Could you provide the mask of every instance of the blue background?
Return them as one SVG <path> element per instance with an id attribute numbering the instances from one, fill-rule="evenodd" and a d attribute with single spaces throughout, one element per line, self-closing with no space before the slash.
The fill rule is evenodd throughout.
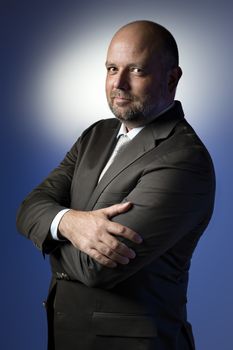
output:
<path id="1" fill-rule="evenodd" d="M 197 350 L 233 350 L 232 325 L 233 304 L 232 211 L 232 101 L 232 57 L 233 53 L 232 36 L 232 9 L 230 1 L 200 1 L 190 2 L 186 0 L 172 1 L 116 1 L 81 2 L 75 1 L 0 1 L 1 43 L 1 184 L 2 197 L 1 214 L 1 287 L 0 348 L 4 350 L 22 349 L 35 350 L 46 349 L 47 330 L 45 313 L 41 302 L 46 298 L 50 275 L 48 261 L 43 259 L 40 252 L 27 240 L 17 233 L 15 226 L 15 219 L 17 208 L 27 193 L 33 189 L 63 157 L 83 128 L 100 117 L 102 109 L 96 110 L 91 105 L 92 97 L 84 101 L 83 111 L 90 115 L 89 119 L 77 113 L 76 122 L 63 138 L 62 125 L 52 127 L 50 123 L 46 124 L 45 120 L 53 117 L 54 112 L 45 117 L 36 105 L 28 107 L 27 103 L 31 96 L 28 86 L 34 81 L 34 69 L 39 69 L 48 51 L 55 50 L 54 44 L 60 41 L 61 33 L 66 31 L 66 37 L 75 22 L 79 46 L 91 49 L 96 42 L 96 34 L 101 44 L 101 31 L 107 35 L 103 40 L 108 40 L 119 26 L 135 19 L 150 19 L 158 22 L 170 29 L 176 38 L 181 52 L 181 63 L 184 72 L 178 97 L 183 103 L 187 117 L 209 149 L 215 165 L 217 180 L 217 187 L 215 211 L 211 222 L 200 241 L 193 258 L 190 277 L 188 309 L 196 340 Z M 88 65 L 92 71 L 93 57 L 88 57 Z M 85 41 L 84 33 L 92 37 L 93 41 Z M 71 112 L 67 110 L 67 124 L 72 116 Z M 86 78 L 91 86 L 92 73 Z M 103 110 L 104 117 L 111 117 L 106 114 L 107 107 Z M 87 64 L 81 60 L 80 66 Z"/>

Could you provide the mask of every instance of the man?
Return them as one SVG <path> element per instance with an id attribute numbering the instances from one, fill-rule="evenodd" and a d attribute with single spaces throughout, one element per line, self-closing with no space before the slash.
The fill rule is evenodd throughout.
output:
<path id="1" fill-rule="evenodd" d="M 47 306 L 49 333 L 49 349 L 64 350 L 129 349 L 183 350 L 194 349 L 192 331 L 186 315 L 186 295 L 190 262 L 195 247 L 210 219 L 213 210 L 215 183 L 213 166 L 209 155 L 203 144 L 185 119 L 180 102 L 174 100 L 176 88 L 182 72 L 179 66 L 177 45 L 171 33 L 158 24 L 148 21 L 136 21 L 123 27 L 114 35 L 108 50 L 106 64 L 107 71 L 106 93 L 109 106 L 116 118 L 99 121 L 86 130 L 68 153 L 62 163 L 25 200 L 20 207 L 17 220 L 18 229 L 34 243 L 44 253 L 50 254 L 51 267 L 53 275 Z M 125 144 L 120 148 L 126 138 Z"/>

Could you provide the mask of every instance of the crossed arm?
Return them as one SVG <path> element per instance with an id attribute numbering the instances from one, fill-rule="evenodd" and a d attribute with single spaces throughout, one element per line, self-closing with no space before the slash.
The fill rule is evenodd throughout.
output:
<path id="1" fill-rule="evenodd" d="M 121 204 L 100 210 L 95 210 L 91 212 L 84 211 L 70 210 L 64 215 L 60 223 L 59 228 L 60 234 L 73 244 L 74 247 L 87 254 L 101 264 L 110 267 L 114 267 L 117 263 L 122 264 L 126 264 L 131 259 L 135 257 L 135 253 L 124 243 L 118 240 L 115 236 L 120 236 L 137 243 L 141 242 L 141 238 L 137 233 L 121 224 L 112 222 L 111 218 L 116 215 L 128 211 L 132 204 Z M 53 220 L 57 213 L 63 209 L 70 207 L 70 190 L 75 167 L 77 159 L 80 140 L 77 142 L 67 154 L 62 163 L 53 171 L 49 175 L 43 182 L 28 195 L 19 208 L 17 215 L 17 227 L 20 232 L 33 241 L 36 246 L 45 253 L 49 253 L 66 245 L 66 243 L 53 240 L 50 234 L 50 228 Z"/>
<path id="2" fill-rule="evenodd" d="M 60 234 L 71 242 L 74 247 L 87 254 L 101 264 L 112 268 L 117 266 L 117 263 L 125 265 L 129 263 L 130 259 L 134 259 L 136 255 L 133 249 L 128 248 L 126 244 L 118 240 L 115 236 L 121 236 L 137 244 L 142 242 L 142 238 L 137 233 L 125 226 L 111 221 L 111 218 L 120 214 L 128 211 L 133 205 L 129 202 L 126 203 L 118 204 L 102 209 L 84 212 L 86 211 L 69 210 L 62 218 L 58 227 Z"/>
<path id="3" fill-rule="evenodd" d="M 65 214 L 59 225 L 60 233 L 69 240 L 65 243 L 52 242 L 52 244 L 59 245 L 53 254 L 59 262 L 61 269 L 67 273 L 71 279 L 80 281 L 89 286 L 100 286 L 104 288 L 110 288 L 134 274 L 160 256 L 183 239 L 187 245 L 187 257 L 191 254 L 196 244 L 197 240 L 209 221 L 212 212 L 214 191 L 213 176 L 207 163 L 197 157 L 192 162 L 192 150 L 185 149 L 172 152 L 167 160 L 159 159 L 146 170 L 135 188 L 128 194 L 126 198 L 122 198 L 123 203 L 103 209 L 87 212 L 71 210 Z M 34 241 L 39 247 L 43 248 L 43 244 L 47 244 L 46 240 L 52 220 L 59 210 L 69 206 L 69 194 L 76 158 L 76 147 L 75 145 L 60 166 L 35 190 L 27 198 L 20 209 L 17 222 L 19 230 Z M 141 235 L 143 240 L 139 240 Z"/>
<path id="4" fill-rule="evenodd" d="M 69 275 L 71 279 L 78 280 L 89 286 L 98 286 L 102 288 L 111 288 L 133 275 L 171 249 L 175 250 L 180 245 L 184 253 L 184 260 L 189 261 L 199 238 L 207 225 L 211 215 L 212 209 L 213 194 L 207 174 L 191 171 L 184 169 L 158 167 L 157 169 L 144 175 L 140 182 L 134 189 L 124 200 L 134 203 L 128 211 L 122 212 L 112 218 L 112 223 L 120 223 L 123 227 L 127 227 L 141 235 L 143 240 L 140 244 L 136 243 L 132 240 L 126 240 L 124 236 L 118 238 L 118 240 L 125 244 L 136 253 L 136 257 L 120 263 L 115 258 L 115 252 L 110 249 L 105 254 L 102 250 L 101 253 L 106 260 L 118 262 L 117 268 L 112 269 L 106 268 L 103 263 L 99 264 L 96 258 L 90 260 L 90 254 L 83 254 L 80 248 L 76 250 L 72 244 L 65 245 L 61 248 L 58 256 L 62 267 Z M 97 237 L 101 237 L 101 229 L 97 235 Z M 92 214 L 98 214 L 98 212 L 93 211 Z M 113 265 L 105 265 L 113 268 Z M 77 230 L 75 235 L 78 235 Z"/>

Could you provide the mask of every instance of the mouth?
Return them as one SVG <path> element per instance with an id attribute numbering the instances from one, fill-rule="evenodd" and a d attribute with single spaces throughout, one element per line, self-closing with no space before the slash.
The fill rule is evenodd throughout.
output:
<path id="1" fill-rule="evenodd" d="M 111 97 L 114 102 L 122 104 L 123 103 L 128 103 L 132 101 L 133 100 L 132 97 L 126 94 L 118 93 L 112 93 Z"/>
<path id="2" fill-rule="evenodd" d="M 113 99 L 120 100 L 124 100 L 131 101 L 133 99 L 131 95 L 121 91 L 112 91 L 110 95 L 111 98 Z"/>
<path id="3" fill-rule="evenodd" d="M 132 101 L 130 100 L 132 99 L 128 98 L 121 96 L 114 96 L 113 99 L 117 101 Z"/>
<path id="4" fill-rule="evenodd" d="M 113 96 L 113 104 L 117 105 L 119 107 L 123 107 L 131 103 L 132 101 L 131 99 L 119 96 L 115 96 L 114 98 Z"/>

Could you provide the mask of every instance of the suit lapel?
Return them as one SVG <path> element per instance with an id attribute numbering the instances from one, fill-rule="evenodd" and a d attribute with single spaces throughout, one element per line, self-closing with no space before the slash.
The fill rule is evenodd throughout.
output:
<path id="1" fill-rule="evenodd" d="M 167 138 L 173 129 L 176 124 L 183 118 L 183 111 L 180 103 L 177 101 L 175 105 L 172 109 L 156 119 L 153 123 L 149 124 L 142 130 L 139 133 L 132 141 L 128 143 L 123 152 L 117 157 L 117 161 L 113 162 L 102 178 L 95 188 L 89 201 L 87 205 L 86 210 L 92 210 L 96 202 L 101 194 L 104 190 L 114 178 L 120 174 L 123 170 L 156 146 L 159 140 Z M 107 161 L 106 156 L 103 163 L 101 161 L 101 166 L 99 170 L 99 174 Z M 117 133 L 116 131 L 113 136 L 116 137 Z M 111 155 L 108 153 L 109 157 Z"/>
<path id="2" fill-rule="evenodd" d="M 71 207 L 80 210 L 85 210 L 90 199 L 95 191 L 100 173 L 111 154 L 116 142 L 116 136 L 120 127 L 120 123 L 115 119 L 110 119 L 106 122 L 99 122 L 95 128 L 90 134 L 92 135 L 87 137 L 84 135 L 79 148 L 79 162 L 74 176 L 71 190 L 72 194 Z"/>
<path id="3" fill-rule="evenodd" d="M 88 182 L 96 186 L 98 182 L 98 179 L 102 170 L 110 156 L 111 155 L 117 141 L 116 137 L 120 127 L 120 123 L 116 120 L 111 120 L 111 125 L 104 125 L 101 129 L 96 132 L 91 144 L 92 149 L 88 156 L 88 160 L 86 163 L 86 167 L 84 175 L 86 180 L 88 177 Z M 87 173 L 87 168 L 88 170 L 88 176 Z"/>
<path id="4" fill-rule="evenodd" d="M 99 187 L 104 187 L 114 178 L 127 167 L 134 162 L 139 158 L 146 152 L 147 152 L 155 147 L 155 140 L 151 131 L 150 128 L 144 128 L 137 136 L 124 147 L 124 151 L 120 153 L 117 157 L 116 161 L 114 161 L 104 175 L 99 184 Z"/>

